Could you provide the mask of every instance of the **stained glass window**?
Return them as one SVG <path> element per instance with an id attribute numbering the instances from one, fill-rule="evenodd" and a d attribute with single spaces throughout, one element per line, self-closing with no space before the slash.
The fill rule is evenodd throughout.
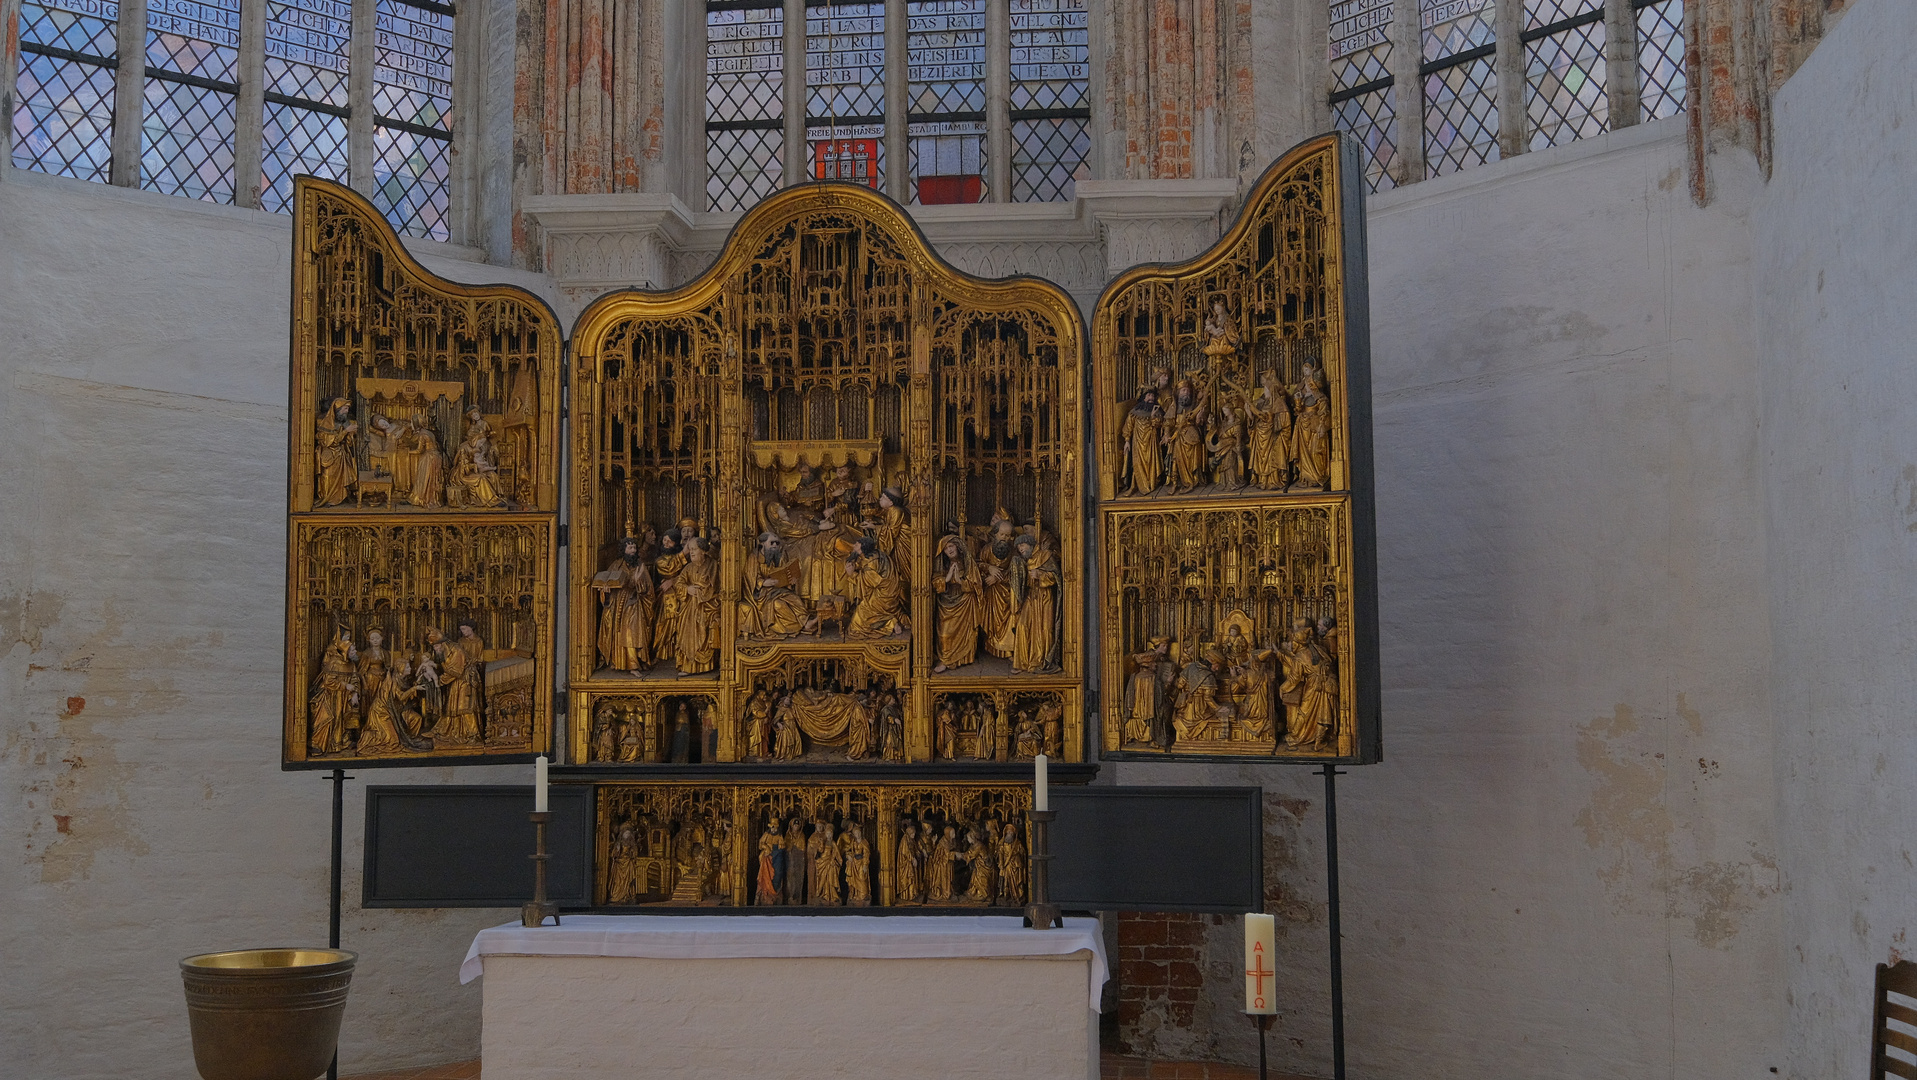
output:
<path id="1" fill-rule="evenodd" d="M 809 152 L 809 173 L 813 178 L 842 180 L 879 188 L 883 180 L 884 88 L 884 5 L 880 3 L 848 3 L 806 7 L 806 129 Z"/>
<path id="2" fill-rule="evenodd" d="M 1393 16 L 1393 0 L 1336 0 L 1330 5 L 1329 52 L 1333 88 L 1330 98 L 1334 126 L 1352 133 L 1364 147 L 1364 172 L 1369 190 L 1376 191 L 1393 186 L 1390 170 L 1396 159 L 1397 122 L 1393 100 L 1394 80 L 1389 68 L 1392 45 L 1388 35 Z"/>
<path id="3" fill-rule="evenodd" d="M 1525 0 L 1526 27 L 1521 36 L 1526 64 L 1526 97 L 1531 150 L 1558 145 L 1606 131 L 1609 125 L 1603 0 Z"/>
<path id="4" fill-rule="evenodd" d="M 1089 148 L 1089 27 L 1086 0 L 1010 0 L 1012 200 L 1020 203 L 1072 200 Z"/>
<path id="5" fill-rule="evenodd" d="M 909 201 L 922 204 L 982 202 L 986 197 L 985 0 L 907 0 L 907 130 Z"/>
<path id="6" fill-rule="evenodd" d="M 351 0 L 270 0 L 267 8 L 264 69 L 266 84 L 263 140 L 261 208 L 273 212 L 290 211 L 293 176 L 304 172 L 343 182 L 348 179 L 348 77 L 351 36 Z"/>
<path id="7" fill-rule="evenodd" d="M 1427 176 L 1435 177 L 1499 158 L 1499 124 L 1495 54 L 1495 0 L 1420 0 L 1421 49 L 1425 107 L 1424 138 Z"/>
<path id="8" fill-rule="evenodd" d="M 1641 118 L 1648 121 L 1677 114 L 1684 110 L 1687 93 L 1682 30 L 1684 15 L 1683 0 L 1655 0 L 1637 5 L 1636 20 L 1639 41 L 1638 56 L 1640 83 Z"/>
<path id="9" fill-rule="evenodd" d="M 783 171 L 784 15 L 780 0 L 715 0 L 707 5 L 706 23 L 707 57 L 706 119 L 707 192 L 709 208 L 716 211 L 744 210 L 779 187 Z"/>
<path id="10" fill-rule="evenodd" d="M 450 152 L 451 148 L 454 8 L 426 0 L 377 0 L 373 105 L 375 131 L 374 202 L 401 233 L 442 240 L 449 237 Z"/>
<path id="11" fill-rule="evenodd" d="M 113 0 L 22 0 L 19 19 L 20 58 L 15 88 L 15 109 L 12 118 L 12 157 L 15 167 L 100 182 L 109 180 L 113 115 L 118 4 Z"/>
<path id="12" fill-rule="evenodd" d="M 140 186 L 153 191 L 231 204 L 234 193 L 234 148 L 238 86 L 239 0 L 148 0 Z"/>

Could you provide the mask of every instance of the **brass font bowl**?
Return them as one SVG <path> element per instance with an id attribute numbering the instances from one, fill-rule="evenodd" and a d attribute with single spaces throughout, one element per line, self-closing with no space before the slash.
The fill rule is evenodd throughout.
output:
<path id="1" fill-rule="evenodd" d="M 181 960 L 196 1065 L 204 1080 L 310 1080 L 326 1070 L 334 1055 L 356 954 L 342 950 L 282 948 L 200 954 Z"/>

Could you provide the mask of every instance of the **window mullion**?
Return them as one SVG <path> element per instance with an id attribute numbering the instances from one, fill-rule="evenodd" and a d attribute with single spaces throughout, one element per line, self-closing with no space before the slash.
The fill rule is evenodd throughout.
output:
<path id="1" fill-rule="evenodd" d="M 375 181 L 374 107 L 373 108 L 377 0 L 353 0 L 351 19 L 352 36 L 348 75 L 348 168 L 351 187 L 361 194 L 371 198 Z"/>
<path id="2" fill-rule="evenodd" d="M 985 65 L 987 132 L 988 199 L 992 202 L 1012 202 L 1010 95 L 1010 0 L 988 0 L 986 8 Z"/>
<path id="3" fill-rule="evenodd" d="M 1494 0 L 1496 44 L 1495 62 L 1499 116 L 1499 149 L 1501 157 L 1514 157 L 1529 149 L 1530 135 L 1526 91 L 1528 84 L 1525 51 L 1521 37 L 1525 18 L 1524 0 Z"/>
<path id="4" fill-rule="evenodd" d="M 1605 0 L 1606 39 L 1606 71 L 1609 125 L 1612 130 L 1637 124 L 1640 118 L 1641 98 L 1640 70 L 1638 61 L 1639 47 L 1635 8 L 1631 0 Z"/>
<path id="5" fill-rule="evenodd" d="M 480 78 L 478 58 L 483 55 L 482 33 L 489 8 L 478 4 L 462 4 L 454 22 L 452 140 L 451 166 L 448 177 L 447 241 L 456 244 L 473 244 L 482 232 L 474 215 L 478 201 L 480 155 L 477 150 Z"/>
<path id="6" fill-rule="evenodd" d="M 141 165 L 147 19 L 146 0 L 121 0 L 116 31 L 116 47 L 119 60 L 115 80 L 114 121 L 111 154 L 110 183 L 116 186 L 139 187 Z"/>
<path id="7" fill-rule="evenodd" d="M 1389 67 L 1393 79 L 1394 107 L 1398 121 L 1397 156 L 1393 178 L 1396 184 L 1402 185 L 1424 180 L 1427 174 L 1424 139 L 1425 115 L 1425 80 L 1421 73 L 1421 5 L 1418 0 L 1396 0 L 1392 20 L 1388 30 L 1392 45 Z"/>
<path id="8" fill-rule="evenodd" d="M 907 143 L 907 71 L 909 59 L 907 44 L 908 17 L 905 0 L 885 0 L 885 154 L 884 180 L 886 192 L 898 202 L 905 203 L 910 195 Z"/>
<path id="9" fill-rule="evenodd" d="M 259 209 L 263 181 L 263 150 L 266 0 L 241 0 L 241 17 L 235 133 L 235 205 L 246 208 Z"/>
<path id="10" fill-rule="evenodd" d="M 0 0 L 0 107 L 0 147 L 0 174 L 12 168 L 13 113 L 17 105 L 15 98 L 15 81 L 21 57 L 19 46 L 20 33 L 16 29 L 20 24 L 20 0 Z"/>
<path id="11" fill-rule="evenodd" d="M 807 179 L 809 158 L 805 124 L 806 100 L 806 0 L 784 0 L 783 159 L 784 182 L 787 186 Z"/>

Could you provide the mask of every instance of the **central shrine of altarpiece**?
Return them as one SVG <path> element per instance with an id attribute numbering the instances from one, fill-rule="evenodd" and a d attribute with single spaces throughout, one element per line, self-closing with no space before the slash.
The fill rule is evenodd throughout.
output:
<path id="1" fill-rule="evenodd" d="M 297 195 L 285 766 L 293 768 L 526 760 L 551 748 L 553 715 L 563 696 L 565 759 L 596 785 L 596 904 L 1013 905 L 1024 903 L 1022 814 L 1030 794 L 1005 765 L 1044 753 L 1066 765 L 1100 756 L 1359 763 L 1378 757 L 1361 215 L 1351 163 L 1333 135 L 1301 145 L 1267 171 L 1220 242 L 1189 264 L 1136 268 L 1111 283 L 1086 326 L 1067 293 L 1039 279 L 977 280 L 942 263 L 896 203 L 848 184 L 805 184 L 774 195 L 741 218 L 715 265 L 678 290 L 607 294 L 580 314 L 566 348 L 554 313 L 523 289 L 455 285 L 420 268 L 371 207 L 343 187 L 303 177 Z M 568 623 L 562 640 L 552 627 L 563 560 Z"/>

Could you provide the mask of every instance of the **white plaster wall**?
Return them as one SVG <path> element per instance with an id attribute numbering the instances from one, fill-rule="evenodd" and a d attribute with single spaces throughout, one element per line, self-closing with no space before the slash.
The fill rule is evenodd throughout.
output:
<path id="1" fill-rule="evenodd" d="M 1670 120 L 1373 197 L 1369 215 L 1386 761 L 1339 780 L 1348 1032 L 1353 1077 L 1416 1077 L 1763 1077 L 1783 1061 L 1779 879 L 1767 662 L 1770 648 L 1748 212 L 1756 177 L 1750 160 L 1721 161 L 1719 201 L 1699 210 L 1684 190 L 1682 122 Z M 1272 1046 L 1283 1068 L 1329 1076 L 1321 778 L 1296 768 L 1152 766 L 1120 765 L 1119 782 L 1259 782 L 1267 786 L 1267 900 L 1285 928 L 1280 970 L 1293 976 Z M 1237 929 L 1228 923 L 1212 930 L 1198 1047 L 1244 1062 L 1256 1057 L 1243 1015 Z"/>
<path id="2" fill-rule="evenodd" d="M 329 788 L 320 774 L 278 770 L 282 657 L 290 218 L 8 171 L 0 180 L 0 838 L 0 966 L 0 1076 L 25 1080 L 194 1078 L 177 959 L 211 949 L 326 942 Z M 366 784 L 449 781 L 454 770 L 361 770 L 348 786 L 344 945 L 362 955 L 341 1044 L 345 1071 L 477 1056 L 479 990 L 457 986 L 456 970 L 473 931 L 511 916 L 501 911 L 358 911 L 358 865 Z M 544 289 L 542 278 L 428 254 L 430 268 L 463 280 L 510 280 Z M 459 770 L 462 782 L 529 782 L 528 769 Z"/>
<path id="3" fill-rule="evenodd" d="M 1917 169 L 1917 20 L 1904 0 L 1858 0 L 1775 99 L 1773 177 L 1757 203 L 1755 243 L 1763 352 L 1763 454 L 1767 476 L 1773 684 L 1779 739 L 1781 813 L 1789 903 L 1784 940 L 1791 1023 L 1788 1076 L 1810 1078 L 1865 1075 L 1874 965 L 1917 956 L 1917 721 L 1917 376 L 1917 221 L 1912 192 Z"/>

